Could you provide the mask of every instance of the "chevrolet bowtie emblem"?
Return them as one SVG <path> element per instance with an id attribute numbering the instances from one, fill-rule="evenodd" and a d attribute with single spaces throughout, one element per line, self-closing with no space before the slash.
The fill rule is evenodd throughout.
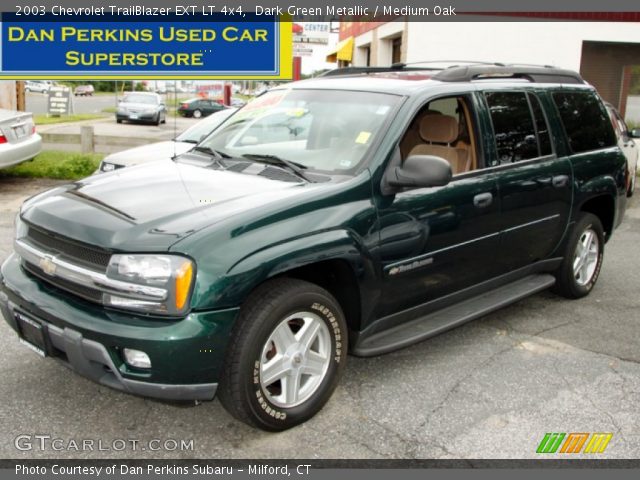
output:
<path id="1" fill-rule="evenodd" d="M 50 255 L 47 255 L 39 260 L 39 265 L 43 272 L 51 276 L 55 275 L 56 269 L 56 265 L 54 262 L 54 257 Z"/>

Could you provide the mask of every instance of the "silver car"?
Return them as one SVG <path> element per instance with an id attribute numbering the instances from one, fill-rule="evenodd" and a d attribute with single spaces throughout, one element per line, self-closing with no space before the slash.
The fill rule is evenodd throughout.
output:
<path id="1" fill-rule="evenodd" d="M 639 165 L 640 167 L 640 145 L 633 140 L 640 138 L 640 129 L 629 130 L 625 122 L 620 113 L 612 104 L 605 102 L 606 107 L 615 131 L 618 143 L 627 160 L 627 193 L 629 197 L 633 195 L 636 185 L 636 181 Z"/>
<path id="2" fill-rule="evenodd" d="M 191 150 L 194 146 L 207 136 L 236 111 L 238 110 L 234 108 L 228 108 L 215 113 L 198 122 L 183 132 L 171 141 L 164 141 L 133 148 L 112 154 L 104 158 L 99 167 L 99 172 L 106 172 L 125 167 L 157 160 L 169 160 L 176 156 Z"/>
<path id="3" fill-rule="evenodd" d="M 0 109 L 0 168 L 8 167 L 33 158 L 42 150 L 42 138 L 36 133 L 33 118 L 31 113 Z"/>
<path id="4" fill-rule="evenodd" d="M 119 103 L 116 112 L 116 120 L 118 124 L 125 120 L 139 122 L 150 122 L 156 125 L 162 123 L 166 123 L 166 107 L 162 99 L 158 94 L 149 92 L 132 92 L 126 94 Z"/>

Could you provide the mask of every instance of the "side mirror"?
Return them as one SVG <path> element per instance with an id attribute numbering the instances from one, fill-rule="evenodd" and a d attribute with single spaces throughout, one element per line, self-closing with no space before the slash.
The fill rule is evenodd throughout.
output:
<path id="1" fill-rule="evenodd" d="M 630 137 L 636 139 L 640 139 L 640 129 L 634 129 L 629 132 Z"/>
<path id="2" fill-rule="evenodd" d="M 391 168 L 386 175 L 386 181 L 387 185 L 397 188 L 422 188 L 440 186 L 444 186 L 450 182 L 452 175 L 451 165 L 444 159 L 440 157 L 428 155 L 412 155 L 407 158 L 402 165 Z"/>

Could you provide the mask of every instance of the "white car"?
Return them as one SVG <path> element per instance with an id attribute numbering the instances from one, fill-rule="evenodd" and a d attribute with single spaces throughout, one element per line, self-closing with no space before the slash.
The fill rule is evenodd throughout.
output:
<path id="1" fill-rule="evenodd" d="M 628 176 L 627 191 L 627 196 L 632 196 L 634 192 L 635 188 L 640 156 L 640 145 L 633 140 L 640 138 L 640 129 L 629 130 L 624 120 L 616 108 L 609 103 L 605 103 L 608 112 L 612 122 L 618 141 L 618 145 L 626 156 L 627 160 L 627 172 Z"/>
<path id="2" fill-rule="evenodd" d="M 51 83 L 44 81 L 40 81 L 30 80 L 25 82 L 24 88 L 26 92 L 30 92 L 47 93 L 51 87 Z"/>
<path id="3" fill-rule="evenodd" d="M 194 145 L 198 143 L 207 136 L 235 112 L 237 109 L 230 108 L 222 110 L 207 117 L 189 128 L 172 140 L 145 145 L 109 155 L 103 159 L 99 168 L 99 172 L 108 172 L 121 168 L 157 160 L 169 160 L 192 149 Z"/>
<path id="4" fill-rule="evenodd" d="M 0 109 L 0 168 L 8 167 L 34 158 L 42 150 L 42 139 L 36 132 L 33 118 L 31 113 Z"/>

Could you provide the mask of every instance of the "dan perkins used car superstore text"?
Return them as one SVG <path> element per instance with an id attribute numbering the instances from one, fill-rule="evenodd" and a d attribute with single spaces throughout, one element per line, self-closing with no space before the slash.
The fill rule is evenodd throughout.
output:
<path id="1" fill-rule="evenodd" d="M 103 474 L 108 477 L 115 474 L 124 475 L 213 475 L 231 475 L 235 472 L 246 472 L 250 475 L 281 475 L 288 476 L 295 471 L 290 472 L 287 465 L 281 466 L 272 466 L 264 464 L 251 464 L 242 468 L 230 466 L 194 465 L 187 466 L 169 465 L 153 465 L 149 464 L 145 466 L 122 465 L 99 466 L 61 465 L 55 464 L 50 467 L 37 465 L 39 466 L 16 465 L 15 470 L 16 475 L 43 475 L 47 474 L 58 475 L 90 475 L 98 477 Z M 311 464 L 301 464 L 296 466 L 295 473 L 299 475 L 309 475 Z"/>

